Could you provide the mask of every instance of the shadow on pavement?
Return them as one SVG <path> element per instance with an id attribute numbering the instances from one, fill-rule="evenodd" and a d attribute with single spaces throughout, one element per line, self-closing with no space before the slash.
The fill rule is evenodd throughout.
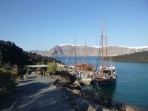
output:
<path id="1" fill-rule="evenodd" d="M 68 103 L 67 100 L 67 99 L 63 92 L 61 91 L 63 90 L 51 90 L 40 94 L 33 97 L 30 97 L 28 101 L 27 103 L 27 100 L 24 104 L 23 102 L 23 105 L 18 107 L 16 110 L 17 111 L 21 111 L 19 110 L 23 109 L 23 111 L 70 111 L 71 109 L 71 108 Z"/>
<path id="2" fill-rule="evenodd" d="M 41 90 L 50 86 L 50 82 L 47 84 L 39 82 L 34 82 L 36 83 L 30 83 L 22 86 L 18 86 L 16 91 L 8 95 L 1 97 L 0 98 L 0 110 L 3 110 L 11 107 L 14 102 L 15 104 L 15 102 L 24 98 L 26 98 L 37 93 Z"/>
<path id="3" fill-rule="evenodd" d="M 32 80 L 22 80 L 17 83 L 22 83 L 34 81 Z"/>

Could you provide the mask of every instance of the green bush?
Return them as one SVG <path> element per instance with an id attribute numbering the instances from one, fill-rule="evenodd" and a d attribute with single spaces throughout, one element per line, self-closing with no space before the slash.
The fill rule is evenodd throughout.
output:
<path id="1" fill-rule="evenodd" d="M 54 75 L 57 70 L 57 65 L 53 62 L 49 63 L 48 64 L 48 65 L 46 73 L 50 75 Z"/>
<path id="2" fill-rule="evenodd" d="M 64 67 L 58 66 L 57 69 L 57 71 L 64 71 Z"/>
<path id="3" fill-rule="evenodd" d="M 15 73 L 9 71 L 3 70 L 5 69 L 0 68 L 0 95 L 5 94 L 3 93 L 7 93 L 14 90 L 16 86 L 15 79 L 14 75 L 15 77 Z"/>

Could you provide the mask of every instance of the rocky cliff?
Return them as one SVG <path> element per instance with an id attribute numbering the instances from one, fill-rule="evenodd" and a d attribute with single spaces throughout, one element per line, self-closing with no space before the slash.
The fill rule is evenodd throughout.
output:
<path id="1" fill-rule="evenodd" d="M 84 56 L 86 54 L 88 56 L 98 56 L 99 51 L 99 47 L 91 46 L 86 46 L 86 49 L 85 46 L 78 46 L 77 44 L 76 48 L 74 45 L 60 45 L 58 46 L 58 45 L 52 48 L 48 51 L 45 51 L 33 50 L 30 52 L 36 52 L 38 54 L 45 56 L 75 56 L 75 48 L 76 50 L 76 55 L 79 56 Z M 116 46 L 108 46 L 108 55 L 113 56 L 128 54 L 130 54 L 136 52 L 148 51 L 148 46 L 142 47 L 132 47 Z M 104 49 L 106 49 L 105 46 Z"/>

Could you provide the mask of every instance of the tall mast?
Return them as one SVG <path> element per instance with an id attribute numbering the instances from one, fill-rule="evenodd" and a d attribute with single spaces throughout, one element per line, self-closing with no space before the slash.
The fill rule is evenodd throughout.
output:
<path id="1" fill-rule="evenodd" d="M 102 51 L 100 52 L 102 52 L 101 56 L 102 60 L 101 58 L 102 69 L 104 65 L 103 58 L 104 60 L 104 56 L 103 52 L 104 54 L 103 50 L 104 52 L 103 45 L 104 45 L 103 42 L 104 42 L 103 39 L 103 21 L 101 17 L 101 26 L 102 24 L 101 29 L 101 43 Z"/>
<path id="2" fill-rule="evenodd" d="M 86 69 L 86 52 L 87 54 L 86 49 L 86 37 L 85 40 L 85 71 Z"/>
<path id="3" fill-rule="evenodd" d="M 76 53 L 77 53 L 76 46 L 76 37 L 75 39 L 75 65 L 76 67 L 76 62 L 77 62 L 76 58 L 77 54 Z"/>
<path id="4" fill-rule="evenodd" d="M 108 47 L 107 38 L 108 40 L 107 36 L 108 38 L 107 32 L 106 21 L 105 24 L 105 34 L 106 46 L 106 66 L 108 66 L 108 62 L 107 64 L 108 60 L 107 61 L 108 58 Z"/>

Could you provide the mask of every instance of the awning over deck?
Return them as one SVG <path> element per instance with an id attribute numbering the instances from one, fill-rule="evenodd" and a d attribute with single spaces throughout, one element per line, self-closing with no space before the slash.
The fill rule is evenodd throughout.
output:
<path id="1" fill-rule="evenodd" d="M 48 67 L 48 65 L 26 65 L 26 67 L 29 67 L 32 68 L 30 67 L 35 68 L 44 67 Z"/>

